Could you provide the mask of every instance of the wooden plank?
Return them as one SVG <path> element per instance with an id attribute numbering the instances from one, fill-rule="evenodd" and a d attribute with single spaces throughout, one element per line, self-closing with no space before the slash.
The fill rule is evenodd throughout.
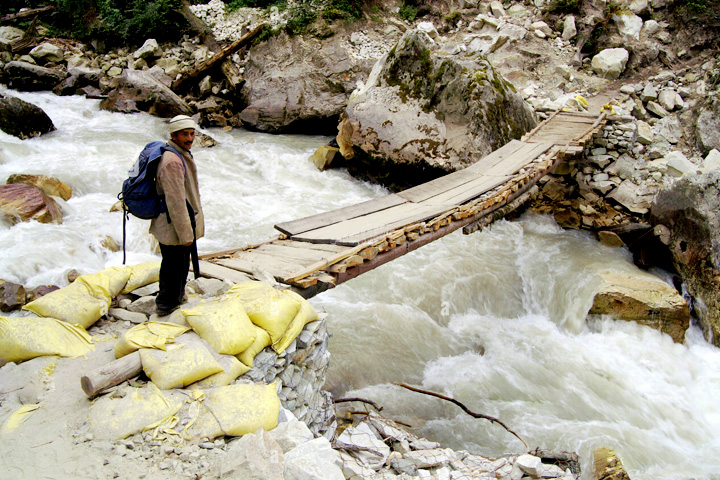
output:
<path id="1" fill-rule="evenodd" d="M 434 216 L 449 208 L 445 206 L 431 206 L 408 203 L 385 210 L 381 212 L 377 212 L 333 225 L 308 232 L 294 238 L 310 242 L 325 241 L 331 241 L 339 245 L 356 245 L 361 242 L 365 231 L 387 231 L 411 223 Z M 342 240 L 349 237 L 356 239 L 351 244 Z M 369 239 L 375 235 L 363 237 Z M 416 219 L 411 221 L 407 219 Z"/>
<path id="2" fill-rule="evenodd" d="M 202 276 L 227 281 L 231 283 L 244 283 L 252 280 L 252 278 L 244 273 L 238 271 L 230 268 L 215 264 L 209 261 L 205 261 L 201 260 L 199 264 L 201 273 Z"/>
<path id="3" fill-rule="evenodd" d="M 354 218 L 390 208 L 407 202 L 407 200 L 394 194 L 370 200 L 335 210 L 326 212 L 296 220 L 275 225 L 276 229 L 290 236 L 294 236 L 305 232 Z"/>
<path id="4" fill-rule="evenodd" d="M 307 266 L 301 265 L 278 258 L 252 251 L 249 251 L 229 258 L 217 259 L 214 263 L 240 271 L 252 274 L 254 269 L 259 269 L 267 272 L 277 279 L 282 279 L 294 277 Z"/>
<path id="5" fill-rule="evenodd" d="M 512 175 L 525 166 L 529 164 L 535 159 L 547 151 L 553 146 L 552 143 L 537 143 L 533 144 L 529 144 L 511 158 L 501 164 L 497 165 L 486 172 L 487 175 Z"/>
<path id="6" fill-rule="evenodd" d="M 518 140 L 513 140 L 499 149 L 482 158 L 470 166 L 464 169 L 444 176 L 398 193 L 399 196 L 413 202 L 421 202 L 435 195 L 441 194 L 450 189 L 474 179 L 478 173 L 503 161 L 510 156 L 523 147 L 524 143 Z"/>
<path id="7" fill-rule="evenodd" d="M 460 205 L 479 196 L 492 189 L 509 181 L 513 176 L 486 176 L 484 175 L 475 181 L 454 189 L 432 198 L 423 203 L 433 205 L 437 204 L 442 205 Z"/>
<path id="8" fill-rule="evenodd" d="M 253 250 L 259 252 L 293 261 L 298 259 L 298 263 L 306 263 L 311 264 L 334 256 L 334 252 L 319 250 L 304 249 L 273 244 L 265 244 L 267 245 L 262 245 Z M 309 246 L 313 244 L 305 244 Z"/>
<path id="9" fill-rule="evenodd" d="M 312 250 L 323 251 L 337 254 L 346 250 L 346 247 L 339 246 L 331 244 L 323 244 L 311 243 L 299 241 L 289 239 L 287 240 L 277 240 L 271 243 L 278 245 L 305 250 L 310 249 Z"/>

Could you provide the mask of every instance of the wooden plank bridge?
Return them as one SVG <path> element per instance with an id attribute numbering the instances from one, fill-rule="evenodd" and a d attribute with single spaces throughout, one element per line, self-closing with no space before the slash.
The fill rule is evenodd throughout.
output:
<path id="1" fill-rule="evenodd" d="M 249 276 L 271 275 L 278 282 L 289 285 L 307 298 L 349 280 L 461 228 L 467 235 L 510 213 L 529 198 L 537 181 L 565 159 L 582 153 L 585 146 L 606 123 L 605 113 L 598 116 L 586 113 L 557 111 L 520 139 L 512 141 L 468 167 L 407 190 L 332 211 L 276 225 L 281 234 L 277 237 L 262 243 L 201 256 L 200 270 L 203 276 L 238 282 L 247 281 Z"/>

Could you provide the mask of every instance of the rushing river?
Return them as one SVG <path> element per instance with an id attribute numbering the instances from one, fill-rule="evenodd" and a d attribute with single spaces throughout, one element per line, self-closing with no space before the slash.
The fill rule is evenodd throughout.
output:
<path id="1" fill-rule="evenodd" d="M 452 396 L 472 410 L 498 417 L 536 448 L 577 451 L 581 455 L 585 479 L 591 475 L 591 452 L 602 445 L 617 450 L 633 480 L 680 479 L 720 479 L 720 350 L 707 344 L 695 328 L 688 330 L 686 345 L 678 345 L 655 330 L 608 318 L 584 319 L 591 304 L 594 268 L 630 269 L 629 252 L 602 246 L 587 234 L 560 230 L 551 218 L 527 215 L 517 222 L 502 221 L 480 233 L 465 237 L 458 232 L 311 300 L 316 307 L 329 313 L 332 358 L 328 386 L 335 394 L 365 397 L 384 406 L 383 414 L 413 425 L 419 434 L 453 448 L 491 456 L 523 451 L 521 443 L 497 425 L 473 419 L 449 403 L 392 386 L 392 382 L 403 382 Z M 124 115 L 99 111 L 97 102 L 78 97 L 57 97 L 48 93 L 20 93 L 0 90 L 37 104 L 50 115 L 58 131 L 25 142 L 0 132 L 0 182 L 15 172 L 55 175 L 73 188 L 73 198 L 61 204 L 65 214 L 63 225 L 0 222 L 0 278 L 28 285 L 65 284 L 68 271 L 91 272 L 122 263 L 122 252 L 111 252 L 102 245 L 108 236 L 122 244 L 122 215 L 109 212 L 129 168 L 146 142 L 167 137 L 162 120 L 142 114 Z M 272 224 L 363 201 L 387 193 L 381 188 L 353 180 L 345 171 L 318 172 L 306 158 L 329 138 L 318 136 L 273 136 L 242 131 L 212 129 L 207 132 L 221 143 L 212 149 L 195 148 L 207 225 L 206 236 L 198 242 L 202 254 L 265 240 L 276 234 Z M 130 219 L 127 245 L 129 264 L 157 258 L 146 221 Z"/>

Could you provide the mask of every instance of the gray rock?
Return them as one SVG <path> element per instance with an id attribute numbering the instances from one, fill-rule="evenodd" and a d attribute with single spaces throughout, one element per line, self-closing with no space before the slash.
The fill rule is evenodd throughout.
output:
<path id="1" fill-rule="evenodd" d="M 291 412 L 287 411 L 285 413 L 287 421 L 279 423 L 276 428 L 268 432 L 268 436 L 280 446 L 283 452 L 287 452 L 302 444 L 312 440 L 314 436 L 305 423 L 298 421 Z"/>
<path id="2" fill-rule="evenodd" d="M 669 115 L 659 120 L 653 128 L 654 138 L 659 140 L 663 139 L 673 145 L 678 143 L 683 135 L 682 125 L 676 115 Z"/>
<path id="3" fill-rule="evenodd" d="M 180 114 L 192 115 L 192 111 L 185 101 L 166 86 L 146 71 L 124 70 L 118 81 L 118 88 L 110 92 L 107 98 L 101 102 L 100 107 L 105 110 L 129 113 L 143 111 L 162 117 L 170 117 Z"/>
<path id="4" fill-rule="evenodd" d="M 15 97 L 5 97 L 0 94 L 0 130 L 19 138 L 26 138 L 35 137 L 55 130 L 55 126 L 50 118 L 40 107 Z"/>
<path id="5" fill-rule="evenodd" d="M 337 138 L 341 153 L 348 160 L 348 170 L 355 176 L 376 181 L 396 189 L 406 188 L 468 165 L 530 129 L 535 123 L 529 107 L 506 80 L 486 60 L 477 57 L 449 56 L 438 50 L 425 34 L 413 30 L 407 32 L 389 55 L 376 64 L 366 84 L 356 90 L 351 97 L 340 126 Z"/>
<path id="6" fill-rule="evenodd" d="M 600 76 L 610 79 L 615 79 L 620 77 L 624 70 L 629 58 L 629 52 L 623 48 L 612 48 L 603 50 L 593 57 L 591 64 L 592 70 Z"/>
<path id="7" fill-rule="evenodd" d="M 161 51 L 159 45 L 155 39 L 147 39 L 141 47 L 133 53 L 133 58 L 138 59 L 144 59 L 153 58 L 161 56 Z"/>
<path id="8" fill-rule="evenodd" d="M 405 453 L 403 458 L 412 462 L 419 468 L 424 468 L 437 467 L 447 465 L 451 462 L 457 460 L 457 457 L 454 452 L 450 449 L 434 448 L 436 449 L 422 450 L 417 450 Z"/>
<path id="9" fill-rule="evenodd" d="M 612 18 L 616 25 L 620 34 L 624 37 L 631 39 L 638 40 L 640 39 L 640 34 L 643 24 L 643 19 L 631 12 L 623 12 L 618 14 L 614 14 Z"/>
<path id="10" fill-rule="evenodd" d="M 650 112 L 661 118 L 665 117 L 670 114 L 661 106 L 657 103 L 653 101 L 649 101 L 647 104 L 646 109 Z"/>
<path id="11" fill-rule="evenodd" d="M 638 134 L 637 141 L 643 145 L 648 145 L 652 143 L 654 136 L 652 127 L 647 123 L 641 120 L 638 120 Z"/>
<path id="12" fill-rule="evenodd" d="M 642 188 L 630 180 L 625 180 L 612 192 L 606 196 L 607 199 L 612 200 L 626 208 L 628 211 L 642 215 L 648 213 L 655 193 Z"/>
<path id="13" fill-rule="evenodd" d="M 152 315 L 156 311 L 155 296 L 146 296 L 140 298 L 128 306 L 127 310 L 131 312 L 141 313 L 148 316 Z"/>
<path id="14" fill-rule="evenodd" d="M 568 41 L 577 35 L 577 30 L 576 26 L 575 17 L 570 15 L 564 19 L 563 24 L 563 29 L 562 36 L 563 40 Z"/>
<path id="15" fill-rule="evenodd" d="M 44 65 L 47 64 L 53 64 L 58 63 L 64 60 L 64 53 L 63 49 L 55 45 L 45 42 L 37 46 L 30 51 L 30 56 L 34 58 L 38 64 Z"/>
<path id="16" fill-rule="evenodd" d="M 26 90 L 30 91 L 49 90 L 66 78 L 66 72 L 60 70 L 43 67 L 26 62 L 20 61 L 11 61 L 4 66 L 5 77 L 10 88 L 17 90 Z"/>
<path id="17" fill-rule="evenodd" d="M 716 170 L 720 169 L 720 152 L 716 149 L 712 149 L 703 161 L 701 165 L 701 169 L 702 173 L 707 173 Z"/>
<path id="18" fill-rule="evenodd" d="M 221 473 L 224 478 L 240 478 L 250 480 L 284 480 L 284 469 L 283 452 L 279 445 L 270 437 L 268 432 L 261 428 L 256 433 L 243 435 L 240 439 L 230 442 L 226 455 L 223 456 Z"/>
<path id="19" fill-rule="evenodd" d="M 665 225 L 671 231 L 669 246 L 672 253 L 674 265 L 682 277 L 690 293 L 695 299 L 694 310 L 706 335 L 716 346 L 720 344 L 720 248 L 720 171 L 684 177 L 676 181 L 669 187 L 659 192 L 652 205 L 652 223 Z"/>
<path id="20" fill-rule="evenodd" d="M 670 112 L 681 105 L 676 104 L 677 92 L 671 89 L 663 89 L 658 96 L 658 102 L 663 108 L 669 112 Z"/>
<path id="21" fill-rule="evenodd" d="M 365 421 L 355 426 L 348 427 L 336 440 L 336 445 L 341 446 L 360 461 L 360 463 L 372 469 L 377 470 L 384 465 L 390 453 L 390 449 L 376 434 Z"/>
<path id="22" fill-rule="evenodd" d="M 658 93 L 656 89 L 652 83 L 648 82 L 643 89 L 641 94 L 639 95 L 643 102 L 647 103 L 647 102 L 656 100 L 658 97 Z"/>
<path id="23" fill-rule="evenodd" d="M 704 154 L 707 154 L 710 150 L 715 149 L 720 150 L 720 100 L 716 98 L 711 98 L 701 109 L 696 121 L 695 128 L 699 146 Z"/>

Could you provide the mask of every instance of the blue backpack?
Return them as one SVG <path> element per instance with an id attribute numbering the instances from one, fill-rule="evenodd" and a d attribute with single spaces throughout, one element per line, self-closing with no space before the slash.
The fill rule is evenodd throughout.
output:
<path id="1" fill-rule="evenodd" d="M 123 183 L 121 192 L 117 198 L 123 202 L 125 211 L 141 219 L 152 219 L 167 211 L 163 195 L 157 194 L 156 183 L 156 175 L 159 162 L 164 152 L 169 151 L 174 153 L 185 163 L 183 157 L 176 149 L 161 141 L 156 141 L 147 144 L 142 151 L 134 165 L 128 173 L 128 177 Z"/>

